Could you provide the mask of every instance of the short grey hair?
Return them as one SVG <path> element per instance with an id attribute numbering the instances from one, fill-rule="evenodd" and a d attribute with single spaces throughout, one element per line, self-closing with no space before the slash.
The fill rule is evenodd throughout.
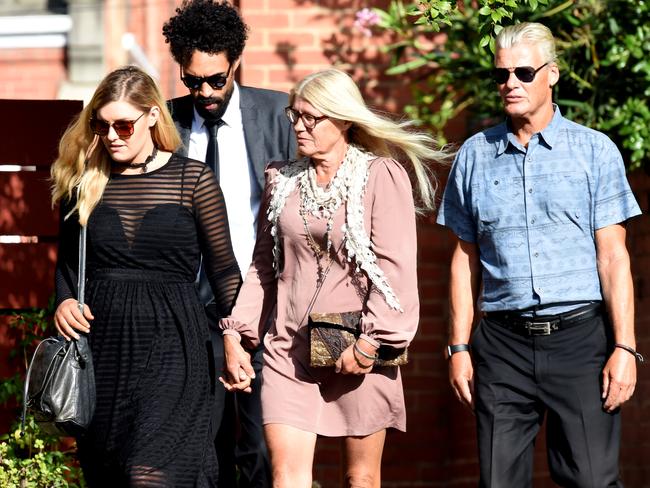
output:
<path id="1" fill-rule="evenodd" d="M 531 44 L 539 47 L 545 62 L 556 62 L 557 60 L 555 41 L 554 37 L 550 29 L 541 23 L 531 22 L 523 22 L 521 23 L 503 28 L 496 37 L 496 50 L 503 49 L 508 49 L 520 44 Z"/>

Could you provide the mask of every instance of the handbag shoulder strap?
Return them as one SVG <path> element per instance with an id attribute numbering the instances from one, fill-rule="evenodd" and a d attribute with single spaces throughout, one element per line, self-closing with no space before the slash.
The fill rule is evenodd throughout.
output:
<path id="1" fill-rule="evenodd" d="M 80 225 L 79 246 L 78 278 L 78 305 L 79 309 L 83 314 L 85 290 L 85 279 L 86 257 L 86 241 L 87 227 L 83 225 Z"/>
<path id="2" fill-rule="evenodd" d="M 311 298 L 304 315 L 300 322 L 302 324 L 311 312 L 326 279 L 332 265 L 333 260 L 331 257 L 322 275 L 322 278 L 318 280 L 317 287 L 312 297 Z M 345 241 L 342 241 L 338 247 L 335 254 L 338 255 L 343 246 Z"/>
<path id="3" fill-rule="evenodd" d="M 83 313 L 84 304 L 85 286 L 86 251 L 86 243 L 87 225 L 80 225 L 79 242 L 78 273 L 78 298 L 77 296 L 79 310 Z M 77 198 L 79 201 L 80 191 L 80 184 L 77 188 Z"/>
<path id="4" fill-rule="evenodd" d="M 28 367 L 24 384 L 23 397 L 23 402 L 21 418 L 21 425 L 20 432 L 21 438 L 25 433 L 25 425 L 27 410 L 29 388 L 29 384 L 31 376 L 33 364 L 33 357 L 36 355 L 43 344 L 42 340 L 38 345 L 30 362 Z"/>

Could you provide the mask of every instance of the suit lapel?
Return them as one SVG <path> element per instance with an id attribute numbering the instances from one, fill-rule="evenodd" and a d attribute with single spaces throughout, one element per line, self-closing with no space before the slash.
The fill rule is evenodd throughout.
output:
<path id="1" fill-rule="evenodd" d="M 264 172 L 267 161 L 264 160 L 265 133 L 259 122 L 254 102 L 245 88 L 240 85 L 240 106 L 245 140 L 248 157 L 252 164 L 259 187 L 263 190 L 265 182 Z"/>

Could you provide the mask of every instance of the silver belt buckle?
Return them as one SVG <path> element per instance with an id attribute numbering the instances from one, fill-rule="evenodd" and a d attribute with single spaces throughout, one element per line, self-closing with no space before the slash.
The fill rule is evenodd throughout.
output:
<path id="1" fill-rule="evenodd" d="M 526 322 L 525 326 L 530 336 L 543 335 L 550 335 L 553 329 L 553 323 L 549 321 L 547 322 Z"/>

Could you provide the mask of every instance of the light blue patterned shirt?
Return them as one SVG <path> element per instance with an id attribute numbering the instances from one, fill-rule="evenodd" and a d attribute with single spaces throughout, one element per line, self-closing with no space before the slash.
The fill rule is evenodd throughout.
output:
<path id="1" fill-rule="evenodd" d="M 554 116 L 546 128 L 532 136 L 527 148 L 520 144 L 505 122 L 473 136 L 465 142 L 459 151 L 449 176 L 437 222 L 449 228 L 462 240 L 478 244 L 482 269 L 483 289 L 479 304 L 483 311 L 507 311 L 537 308 L 541 314 L 553 314 L 567 311 L 589 302 L 603 300 L 597 268 L 594 234 L 597 229 L 622 222 L 641 213 L 627 181 L 622 157 L 614 143 L 606 135 L 565 119 L 556 106 Z"/>

